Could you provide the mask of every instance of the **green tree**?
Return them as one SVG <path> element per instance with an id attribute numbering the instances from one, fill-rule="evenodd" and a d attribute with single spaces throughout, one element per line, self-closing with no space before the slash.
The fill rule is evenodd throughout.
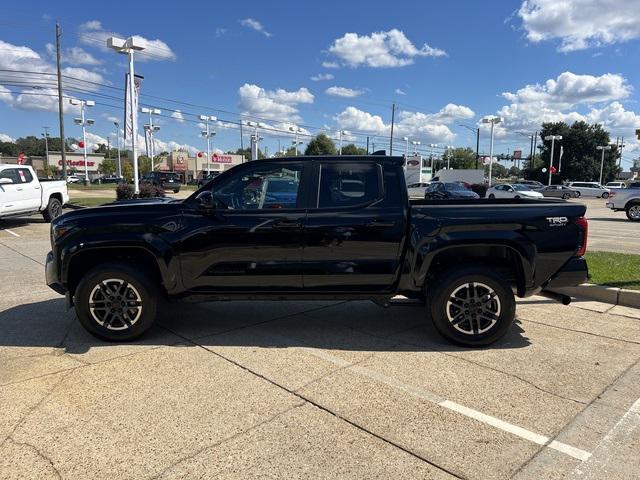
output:
<path id="1" fill-rule="evenodd" d="M 0 154 L 8 156 L 17 156 L 20 152 L 18 147 L 15 143 L 9 142 L 0 142 Z"/>
<path id="2" fill-rule="evenodd" d="M 439 164 L 446 166 L 448 157 L 450 156 L 449 164 L 452 169 L 474 169 L 476 164 L 476 155 L 474 150 L 470 148 L 460 148 L 446 149 L 442 157 L 442 162 Z"/>
<path id="3" fill-rule="evenodd" d="M 638 158 L 633 160 L 633 164 L 631 168 L 630 169 L 631 172 L 640 172 L 640 158 Z"/>
<path id="4" fill-rule="evenodd" d="M 504 166 L 494 161 L 492 168 L 492 178 L 506 178 L 510 175 L 508 169 Z M 489 165 L 485 165 L 485 174 L 488 178 L 489 170 Z"/>
<path id="5" fill-rule="evenodd" d="M 336 155 L 336 149 L 335 145 L 331 139 L 327 135 L 323 134 L 319 134 L 319 135 L 312 139 L 308 144 L 305 151 L 305 155 L 311 155 L 315 156 L 322 155 Z"/>
<path id="6" fill-rule="evenodd" d="M 591 125 L 582 121 L 577 121 L 570 126 L 563 122 L 543 123 L 540 135 L 539 159 L 535 158 L 533 170 L 527 164 L 526 177 L 538 180 L 546 184 L 548 180 L 551 151 L 551 142 L 543 139 L 550 135 L 562 135 L 562 140 L 555 142 L 553 165 L 558 170 L 561 147 L 563 152 L 561 170 L 552 176 L 552 182 L 556 184 L 566 180 L 583 181 L 598 181 L 600 175 L 601 153 L 595 148 L 600 145 L 608 145 L 610 141 L 609 133 L 598 124 Z M 618 157 L 618 148 L 613 144 L 611 151 L 605 151 L 603 174 L 603 182 L 611 181 L 615 179 L 619 171 L 616 161 Z M 541 171 L 546 168 L 546 172 Z"/>
<path id="7" fill-rule="evenodd" d="M 146 174 L 150 172 L 151 172 L 151 160 L 148 156 L 144 155 L 140 155 L 138 158 L 138 164 L 139 174 L 142 175 Z"/>
<path id="8" fill-rule="evenodd" d="M 358 147 L 352 143 L 344 146 L 343 146 L 342 150 L 342 154 L 345 155 L 367 155 L 367 153 L 366 149 L 359 147 Z"/>
<path id="9" fill-rule="evenodd" d="M 124 162 L 122 166 L 122 174 L 126 183 L 131 182 L 133 178 L 133 169 L 132 164 L 128 162 Z"/>
<path id="10" fill-rule="evenodd" d="M 104 175 L 112 175 L 116 172 L 117 168 L 117 163 L 115 159 L 104 159 L 102 163 L 99 167 L 99 172 Z"/>
<path id="11" fill-rule="evenodd" d="M 229 151 L 226 153 L 230 154 L 241 155 L 245 157 L 245 159 L 250 160 L 251 158 L 251 149 L 249 147 L 242 149 L 238 149 L 235 151 Z M 261 149 L 258 148 L 258 159 L 262 159 L 266 158 L 264 154 Z"/>

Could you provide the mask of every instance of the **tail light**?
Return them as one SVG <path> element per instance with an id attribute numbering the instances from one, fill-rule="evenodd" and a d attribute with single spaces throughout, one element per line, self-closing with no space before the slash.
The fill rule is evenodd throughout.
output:
<path id="1" fill-rule="evenodd" d="M 588 220 L 584 217 L 578 217 L 574 223 L 579 226 L 581 231 L 580 234 L 579 245 L 576 254 L 577 257 L 583 256 L 586 252 L 587 247 L 588 229 Z"/>

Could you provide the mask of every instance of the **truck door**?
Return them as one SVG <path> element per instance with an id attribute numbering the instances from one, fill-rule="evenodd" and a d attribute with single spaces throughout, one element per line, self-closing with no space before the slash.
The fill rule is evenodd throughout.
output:
<path id="1" fill-rule="evenodd" d="M 20 181 L 18 188 L 21 198 L 21 210 L 26 211 L 36 211 L 41 208 L 42 200 L 42 188 L 38 179 L 33 176 L 30 169 L 26 168 L 17 168 L 17 174 Z"/>
<path id="2" fill-rule="evenodd" d="M 401 243 L 405 234 L 406 206 L 400 195 L 400 181 L 395 170 L 388 173 L 396 180 L 388 180 L 383 168 L 378 162 L 360 160 L 354 163 L 338 162 L 316 162 L 314 176 L 317 195 L 311 202 L 307 215 L 304 239 L 304 266 L 303 281 L 305 291 L 366 292 L 379 292 L 391 289 L 400 269 Z"/>
<path id="3" fill-rule="evenodd" d="M 20 195 L 21 191 L 18 191 L 19 183 L 19 178 L 17 173 L 17 169 L 9 167 L 0 171 L 0 178 L 10 179 L 12 183 L 6 183 L 0 184 L 0 214 L 12 214 L 20 211 Z"/>
<path id="4" fill-rule="evenodd" d="M 220 176 L 210 187 L 211 193 L 218 205 L 215 211 L 205 214 L 196 212 L 184 215 L 185 233 L 178 246 L 181 261 L 183 281 L 186 287 L 192 291 L 215 292 L 261 292 L 294 291 L 302 289 L 302 240 L 306 211 L 303 206 L 304 172 L 312 166 L 310 161 L 307 166 L 301 162 L 274 162 L 262 160 L 236 167 L 226 175 Z"/>

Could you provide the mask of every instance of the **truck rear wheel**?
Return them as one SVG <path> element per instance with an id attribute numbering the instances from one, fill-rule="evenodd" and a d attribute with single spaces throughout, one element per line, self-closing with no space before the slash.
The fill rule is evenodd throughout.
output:
<path id="1" fill-rule="evenodd" d="M 62 214 L 62 204 L 57 198 L 51 197 L 46 208 L 42 213 L 45 222 L 49 223 L 54 219 Z"/>
<path id="2" fill-rule="evenodd" d="M 515 299 L 509 284 L 492 270 L 483 266 L 456 267 L 433 281 L 436 286 L 428 295 L 427 302 L 434 325 L 440 334 L 452 342 L 463 346 L 472 347 L 488 345 L 503 337 L 509 330 L 515 319 Z"/>
<path id="3" fill-rule="evenodd" d="M 109 341 L 129 341 L 139 337 L 152 326 L 155 320 L 158 299 L 160 298 L 159 289 L 145 272 L 120 262 L 113 262 L 100 265 L 91 270 L 82 278 L 75 292 L 75 310 L 81 324 L 91 334 L 101 339 Z"/>
<path id="4" fill-rule="evenodd" d="M 635 203 L 628 205 L 625 210 L 627 216 L 629 220 L 634 221 L 640 221 L 640 203 Z"/>

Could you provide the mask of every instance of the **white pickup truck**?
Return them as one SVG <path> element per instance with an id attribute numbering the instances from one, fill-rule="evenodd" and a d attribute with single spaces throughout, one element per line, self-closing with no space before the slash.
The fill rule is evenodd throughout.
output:
<path id="1" fill-rule="evenodd" d="M 606 205 L 609 208 L 615 211 L 625 211 L 629 220 L 634 221 L 640 221 L 640 182 L 633 182 L 628 188 L 620 189 L 616 189 L 614 193 L 609 199 Z"/>
<path id="2" fill-rule="evenodd" d="M 26 165 L 0 164 L 0 219 L 10 216 L 19 215 L 27 215 L 40 212 L 48 223 L 61 214 L 63 205 L 69 201 L 69 197 L 66 182 L 62 181 L 39 180 L 31 167 Z"/>

